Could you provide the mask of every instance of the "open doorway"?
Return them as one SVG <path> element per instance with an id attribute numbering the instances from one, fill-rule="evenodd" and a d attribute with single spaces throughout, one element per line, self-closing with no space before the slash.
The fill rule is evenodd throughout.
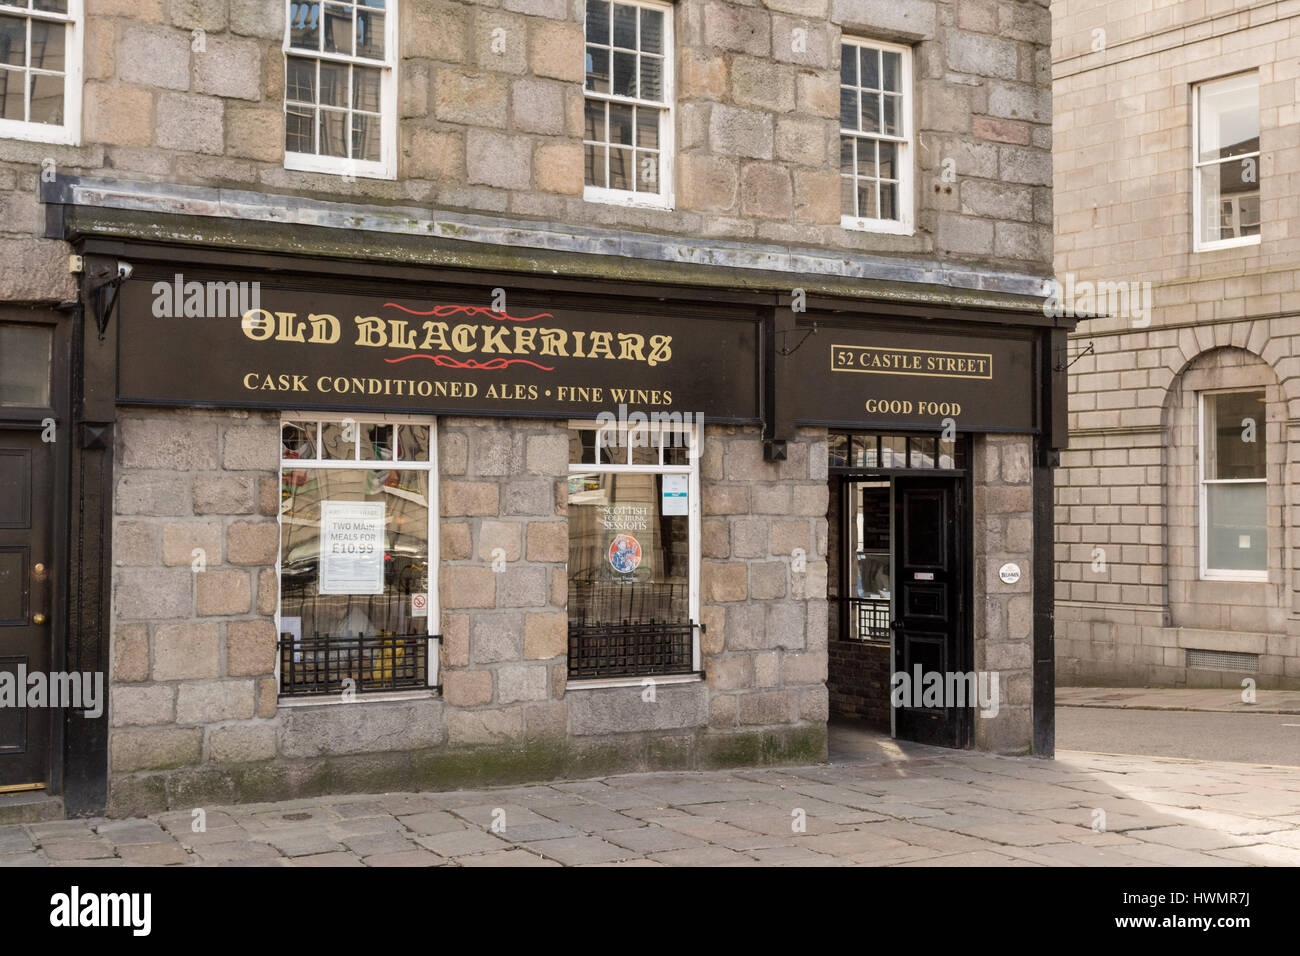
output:
<path id="1" fill-rule="evenodd" d="M 830 437 L 828 541 L 829 650 L 828 686 L 833 727 L 848 722 L 904 739 L 959 748 L 971 745 L 971 708 L 910 696 L 893 706 L 891 675 L 906 673 L 919 688 L 921 676 L 936 673 L 945 676 L 970 670 L 972 657 L 969 591 L 970 559 L 968 441 L 945 441 L 934 435 L 832 433 Z"/>

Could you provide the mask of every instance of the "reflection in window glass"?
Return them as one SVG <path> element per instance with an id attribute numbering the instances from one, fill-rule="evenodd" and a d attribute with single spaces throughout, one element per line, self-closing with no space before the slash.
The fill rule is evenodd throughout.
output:
<path id="1" fill-rule="evenodd" d="M 50 375 L 53 333 L 48 326 L 0 325 L 0 404 L 30 407 L 50 407 Z"/>
<path id="2" fill-rule="evenodd" d="M 569 620 L 589 624 L 687 623 L 689 619 L 689 527 L 687 515 L 662 515 L 661 510 L 663 475 L 590 473 L 569 475 Z"/>
<path id="3" fill-rule="evenodd" d="M 1212 571 L 1267 571 L 1266 450 L 1266 403 L 1263 389 L 1237 392 L 1204 394 L 1202 409 L 1202 469 L 1204 490 L 1202 519 L 1205 524 L 1205 568 Z"/>
<path id="4" fill-rule="evenodd" d="M 1205 243 L 1260 235 L 1260 192 L 1259 87 L 1257 74 L 1252 73 L 1198 85 L 1196 90 L 1197 128 L 1196 170 L 1200 226 L 1199 241 Z"/>

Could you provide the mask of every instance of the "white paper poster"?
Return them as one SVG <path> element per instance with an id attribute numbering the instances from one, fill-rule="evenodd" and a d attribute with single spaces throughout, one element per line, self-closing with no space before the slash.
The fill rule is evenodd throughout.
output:
<path id="1" fill-rule="evenodd" d="M 688 475 L 669 474 L 662 477 L 662 512 L 663 516 L 688 515 Z"/>
<path id="2" fill-rule="evenodd" d="M 360 502 L 324 501 L 321 505 L 321 555 L 319 581 L 319 594 L 382 594 L 384 585 L 384 532 L 386 517 L 384 502 Z"/>

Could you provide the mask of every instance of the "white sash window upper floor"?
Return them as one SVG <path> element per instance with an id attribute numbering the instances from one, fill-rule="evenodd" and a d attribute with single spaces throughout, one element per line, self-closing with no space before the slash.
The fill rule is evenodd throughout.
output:
<path id="1" fill-rule="evenodd" d="M 40 142 L 77 145 L 80 139 L 83 0 L 0 0 L 0 136 Z"/>
<path id="2" fill-rule="evenodd" d="M 396 176 L 396 68 L 398 21 L 397 0 L 332 0 L 324 3 L 288 0 L 285 41 L 285 166 L 289 169 L 393 180 Z"/>

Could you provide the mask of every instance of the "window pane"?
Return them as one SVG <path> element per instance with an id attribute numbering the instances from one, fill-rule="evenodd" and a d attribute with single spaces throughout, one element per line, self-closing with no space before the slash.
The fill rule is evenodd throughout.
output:
<path id="1" fill-rule="evenodd" d="M 876 151 L 878 145 L 882 149 L 886 145 L 874 140 L 862 138 L 856 142 L 857 172 L 859 176 L 873 177 L 877 176 Z"/>
<path id="2" fill-rule="evenodd" d="M 636 66 L 637 58 L 635 54 L 615 51 L 613 58 L 613 94 L 621 96 L 637 96 L 637 85 Z"/>
<path id="3" fill-rule="evenodd" d="M 428 593 L 428 472 L 421 470 L 306 469 L 282 472 L 281 573 L 280 602 L 282 626 L 291 618 L 291 629 L 304 638 L 427 634 L 428 617 L 412 615 L 412 595 Z M 324 504 L 366 503 L 372 506 L 349 521 L 337 508 L 322 508 Z M 322 581 L 322 559 L 329 565 Z M 382 531 L 374 535 L 376 519 Z"/>
<path id="4" fill-rule="evenodd" d="M 873 48 L 861 47 L 860 52 L 861 67 L 860 71 L 861 87 L 876 90 L 880 89 L 879 78 L 879 51 Z"/>
<path id="5" fill-rule="evenodd" d="M 586 77 L 586 89 L 596 92 L 608 93 L 610 89 L 609 62 L 610 51 L 589 46 L 587 50 Z"/>
<path id="6" fill-rule="evenodd" d="M 610 20 L 609 3 L 604 0 L 589 0 L 586 4 L 586 37 L 589 42 L 608 45 L 610 41 Z"/>
<path id="7" fill-rule="evenodd" d="M 1202 162 L 1259 150 L 1259 113 L 1258 80 L 1255 73 L 1200 85 L 1198 90 L 1199 110 L 1198 114 L 1199 158 Z"/>
<path id="8" fill-rule="evenodd" d="M 397 426 L 398 459 L 404 461 L 428 461 L 430 450 L 430 431 L 428 425 L 416 425 L 405 424 Z"/>
<path id="9" fill-rule="evenodd" d="M 879 94 L 864 92 L 861 96 L 861 129 L 865 132 L 880 132 L 880 115 Z"/>
<path id="10" fill-rule="evenodd" d="M 640 57 L 640 98 L 656 101 L 662 101 L 663 97 L 662 80 L 663 60 L 657 57 L 644 56 Z"/>
<path id="11" fill-rule="evenodd" d="M 844 45 L 841 51 L 841 84 L 845 86 L 856 86 L 858 73 L 858 56 L 856 47 L 849 45 Z"/>
<path id="12" fill-rule="evenodd" d="M 633 108 L 628 105 L 610 103 L 609 108 L 609 141 L 614 144 L 633 146 L 632 138 L 633 122 Z"/>
<path id="13" fill-rule="evenodd" d="M 324 51 L 349 55 L 353 53 L 352 35 L 353 27 L 351 7 L 326 5 L 324 24 Z"/>
<path id="14" fill-rule="evenodd" d="M 63 121 L 63 105 L 64 79 L 62 75 L 31 74 L 30 114 L 28 119 L 32 122 L 60 125 Z"/>
<path id="15" fill-rule="evenodd" d="M 348 82 L 350 66 L 322 61 L 319 64 L 320 104 L 346 108 L 348 104 Z"/>
<path id="16" fill-rule="evenodd" d="M 353 76 L 353 109 L 374 113 L 380 113 L 381 70 L 357 66 L 352 68 Z"/>
<path id="17" fill-rule="evenodd" d="M 569 431 L 569 462 L 573 464 L 595 464 L 595 429 L 574 429 Z"/>
<path id="18" fill-rule="evenodd" d="M 316 61 L 295 57 L 288 57 L 288 64 L 286 90 L 286 99 L 306 103 L 315 103 L 316 68 Z"/>
<path id="19" fill-rule="evenodd" d="M 880 196 L 879 200 L 880 206 L 880 218 L 883 219 L 896 221 L 900 218 L 899 214 L 897 192 L 898 188 L 897 184 L 882 181 L 879 186 Z"/>
<path id="20" fill-rule="evenodd" d="M 841 117 L 840 121 L 842 129 L 855 130 L 859 129 L 859 110 L 858 99 L 859 95 L 856 90 L 842 87 L 840 93 Z"/>
<path id="21" fill-rule="evenodd" d="M 61 24 L 33 19 L 31 23 L 31 68 L 62 72 L 65 68 L 65 39 L 67 27 Z"/>
<path id="22" fill-rule="evenodd" d="M 24 84 L 23 79 L 26 74 L 22 71 L 9 70 L 0 68 L 0 119 L 25 120 Z"/>
<path id="23" fill-rule="evenodd" d="M 878 141 L 879 173 L 880 178 L 898 179 L 897 159 L 897 143 Z"/>
<path id="24" fill-rule="evenodd" d="M 927 437 L 912 437 L 910 441 L 910 467 L 917 469 L 935 468 L 935 445 L 936 439 Z"/>
<path id="25" fill-rule="evenodd" d="M 882 51 L 883 71 L 883 89 L 896 92 L 901 92 L 901 56 L 898 52 Z"/>
<path id="26" fill-rule="evenodd" d="M 569 614 L 571 625 L 681 624 L 689 622 L 689 518 L 684 515 L 662 515 L 662 475 L 644 474 L 590 474 L 569 476 Z"/>
<path id="27" fill-rule="evenodd" d="M 632 190 L 632 166 L 633 158 L 631 149 L 623 149 L 611 148 L 609 152 L 609 189 Z"/>
<path id="28" fill-rule="evenodd" d="M 362 426 L 362 440 L 360 452 L 360 457 L 364 460 L 393 460 L 393 426 L 386 424 L 367 424 Z"/>
<path id="29" fill-rule="evenodd" d="M 40 11 L 62 13 L 68 13 L 67 0 L 34 0 L 33 9 Z M 22 5 L 22 0 L 17 0 L 17 5 Z"/>
<path id="30" fill-rule="evenodd" d="M 642 8 L 640 12 L 641 20 L 641 33 L 640 48 L 642 52 L 660 54 L 664 53 L 663 40 L 663 11 Z"/>
<path id="31" fill-rule="evenodd" d="M 49 373 L 52 359 L 52 330 L 45 326 L 0 325 L 0 404 L 31 407 L 48 407 L 50 403 Z"/>
<path id="32" fill-rule="evenodd" d="M 880 467 L 887 468 L 907 468 L 906 445 L 906 437 L 898 435 L 881 435 L 880 439 L 881 445 L 881 458 Z"/>
<path id="33" fill-rule="evenodd" d="M 850 464 L 854 467 L 865 468 L 878 467 L 878 435 L 855 435 L 852 440 Z"/>
<path id="34" fill-rule="evenodd" d="M 316 459 L 315 449 L 316 429 L 316 423 L 283 423 L 282 428 L 282 458 L 289 459 Z"/>
<path id="35" fill-rule="evenodd" d="M 901 97 L 886 95 L 882 97 L 883 114 L 882 121 L 884 133 L 891 135 L 901 135 L 899 119 L 900 115 Z"/>
<path id="36" fill-rule="evenodd" d="M 1202 167 L 1199 171 L 1201 186 L 1202 218 L 1202 241 L 1215 241 L 1259 234 L 1259 201 L 1258 170 L 1259 157 L 1250 156 Z"/>
<path id="37" fill-rule="evenodd" d="M 362 10 L 358 10 L 356 21 L 356 55 L 369 57 L 382 60 L 384 56 L 384 44 L 385 16 L 381 13 L 374 13 Z"/>
<path id="38" fill-rule="evenodd" d="M 621 4 L 615 4 L 613 12 L 613 46 L 634 51 L 637 47 L 637 20 L 638 8 Z"/>
<path id="39" fill-rule="evenodd" d="M 3 16 L 0 20 L 0 63 L 22 67 L 26 65 L 26 18 Z"/>
<path id="40" fill-rule="evenodd" d="M 1266 485 L 1262 483 L 1245 484 L 1207 484 L 1207 567 L 1220 570 L 1252 570 L 1261 571 L 1267 569 L 1265 514 Z"/>
<path id="41" fill-rule="evenodd" d="M 319 151 L 321 155 L 341 157 L 347 158 L 348 154 L 347 116 L 346 111 L 330 110 L 322 110 L 319 115 Z"/>
<path id="42" fill-rule="evenodd" d="M 585 184 L 604 188 L 607 184 L 605 178 L 605 165 L 606 149 L 600 145 L 584 144 L 584 168 Z"/>
<path id="43" fill-rule="evenodd" d="M 840 170 L 841 174 L 850 175 L 854 174 L 855 164 L 854 151 L 855 141 L 855 137 L 841 136 Z"/>
<path id="44" fill-rule="evenodd" d="M 320 50 L 320 25 L 319 21 L 321 4 L 317 2 L 291 2 L 290 7 L 290 45 L 295 48 L 315 50 Z"/>
<path id="45" fill-rule="evenodd" d="M 847 465 L 848 447 L 848 435 L 841 433 L 831 433 L 828 437 L 828 466 L 833 467 L 841 467 Z"/>
<path id="46" fill-rule="evenodd" d="M 657 193 L 659 189 L 659 154 L 637 150 L 636 155 L 636 191 L 640 192 Z"/>
<path id="47" fill-rule="evenodd" d="M 877 218 L 875 184 L 874 180 L 859 181 L 857 188 L 858 218 L 871 219 Z"/>
<path id="48" fill-rule="evenodd" d="M 1266 408 L 1264 391 L 1240 392 L 1205 395 L 1205 479 L 1265 479 L 1266 445 Z"/>
<path id="49" fill-rule="evenodd" d="M 344 422 L 322 422 L 321 427 L 321 458 L 329 460 L 355 460 L 355 445 L 358 428 L 356 422 L 346 421 Z"/>
<path id="50" fill-rule="evenodd" d="M 289 106 L 286 112 L 286 151 L 310 154 L 314 152 L 313 129 L 314 111 L 309 108 Z"/>
<path id="51" fill-rule="evenodd" d="M 659 124 L 660 112 L 656 108 L 638 107 L 636 111 L 636 145 L 640 148 L 659 149 Z"/>
<path id="52" fill-rule="evenodd" d="M 584 112 L 584 138 L 591 141 L 602 142 L 607 141 L 605 126 L 605 117 L 606 105 L 603 101 L 593 100 L 586 100 Z"/>

